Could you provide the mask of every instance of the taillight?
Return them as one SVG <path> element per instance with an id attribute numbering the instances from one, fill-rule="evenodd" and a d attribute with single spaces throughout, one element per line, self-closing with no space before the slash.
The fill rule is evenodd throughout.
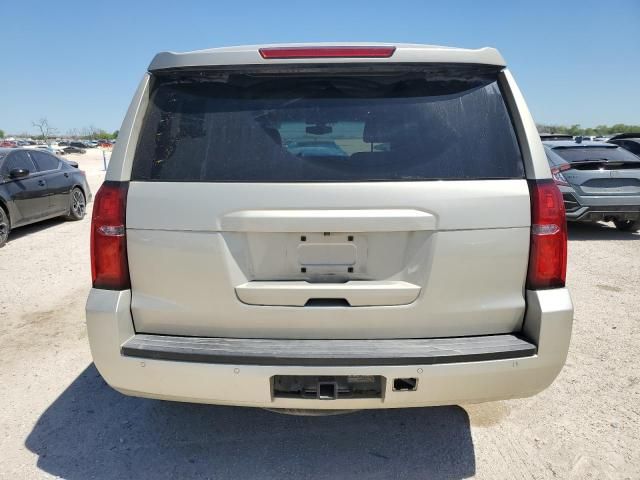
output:
<path id="1" fill-rule="evenodd" d="M 126 241 L 126 204 L 128 188 L 128 182 L 121 182 L 105 181 L 96 194 L 94 202 L 91 231 L 91 260 L 93 287 L 99 289 L 122 290 L 130 288 Z"/>
<path id="2" fill-rule="evenodd" d="M 265 59 L 285 59 L 326 58 L 388 58 L 392 56 L 397 47 L 379 46 L 326 46 L 324 47 L 283 47 L 261 48 L 259 50 L 260 55 Z"/>
<path id="3" fill-rule="evenodd" d="M 570 164 L 565 164 L 558 167 L 551 168 L 552 177 L 556 185 L 566 186 L 570 186 L 568 182 L 562 173 L 564 171 L 568 170 L 572 168 Z"/>
<path id="4" fill-rule="evenodd" d="M 545 180 L 541 181 L 529 181 L 529 186 L 531 201 L 531 240 L 527 282 L 527 289 L 534 290 L 564 287 L 566 275 L 567 249 L 567 233 L 565 212 L 563 198 L 558 188 L 552 180 Z"/>

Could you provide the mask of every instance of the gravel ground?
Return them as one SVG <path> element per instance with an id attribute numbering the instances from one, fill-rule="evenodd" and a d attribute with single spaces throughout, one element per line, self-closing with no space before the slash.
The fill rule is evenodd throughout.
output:
<path id="1" fill-rule="evenodd" d="M 573 339 L 566 367 L 551 388 L 534 398 L 469 406 L 363 412 L 331 417 L 290 417 L 255 409 L 194 405 L 130 398 L 114 392 L 102 381 L 92 364 L 84 325 L 84 304 L 89 288 L 89 217 L 79 223 L 53 220 L 14 231 L 7 246 L 0 250 L 0 315 L 2 331 L 0 338 L 0 478 L 35 478 L 284 478 L 476 478 L 494 479 L 509 478 L 640 479 L 640 307 L 640 234 L 620 233 L 607 224 L 570 226 L 569 268 L 568 279 L 576 309 Z M 94 192 L 103 179 L 101 153 L 94 151 L 75 157 L 86 171 Z"/>

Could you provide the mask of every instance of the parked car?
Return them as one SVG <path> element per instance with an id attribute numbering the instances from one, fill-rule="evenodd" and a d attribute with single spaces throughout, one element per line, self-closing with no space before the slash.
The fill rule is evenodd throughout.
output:
<path id="1" fill-rule="evenodd" d="M 608 142 L 622 147 L 631 152 L 637 156 L 640 156 L 640 133 L 625 133 L 610 138 Z"/>
<path id="2" fill-rule="evenodd" d="M 63 155 L 66 153 L 63 148 L 56 144 L 36 144 L 32 145 L 27 145 L 22 148 L 33 150 L 43 150 L 52 153 L 56 155 Z"/>
<path id="3" fill-rule="evenodd" d="M 57 143 L 53 143 L 48 145 L 46 145 L 42 147 L 46 149 L 51 153 L 52 153 L 56 155 L 63 155 L 66 153 L 64 148 L 58 144 Z"/>
<path id="4" fill-rule="evenodd" d="M 545 147 L 554 179 L 562 192 L 566 211 L 567 220 L 585 222 L 612 221 L 618 229 L 625 231 L 634 231 L 640 229 L 640 158 L 614 144 L 599 142 L 585 142 L 565 141 L 544 141 Z"/>
<path id="5" fill-rule="evenodd" d="M 67 162 L 45 151 L 19 148 L 12 149 L 0 148 L 0 247 L 6 243 L 11 229 L 54 217 L 63 216 L 71 220 L 81 220 L 85 214 L 87 201 L 91 201 L 91 192 L 84 173 Z"/>
<path id="6" fill-rule="evenodd" d="M 96 196 L 91 231 L 93 286 L 86 307 L 88 334 L 95 365 L 108 384 L 126 394 L 165 399 L 284 409 L 321 410 L 406 407 L 475 402 L 530 396 L 546 388 L 561 370 L 568 350 L 574 309 L 565 283 L 566 225 L 562 196 L 555 185 L 534 122 L 501 55 L 491 47 L 475 50 L 410 45 L 315 45 L 233 47 L 178 54 L 161 52 L 151 63 L 125 119 L 102 186 Z M 346 155 L 295 155 L 288 146 L 309 137 L 339 146 Z"/>
<path id="7" fill-rule="evenodd" d="M 87 147 L 87 146 L 84 142 L 76 141 L 71 141 L 68 146 L 70 146 L 82 149 L 86 149 Z"/>
<path id="8" fill-rule="evenodd" d="M 67 146 L 63 148 L 63 150 L 66 154 L 73 153 L 83 154 L 86 153 L 86 150 L 82 148 L 80 148 L 73 146 Z"/>

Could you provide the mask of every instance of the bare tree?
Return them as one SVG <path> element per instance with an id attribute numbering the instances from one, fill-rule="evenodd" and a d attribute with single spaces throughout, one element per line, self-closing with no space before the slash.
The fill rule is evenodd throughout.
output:
<path id="1" fill-rule="evenodd" d="M 40 119 L 40 120 L 36 122 L 32 122 L 33 126 L 39 129 L 42 137 L 46 143 L 48 143 L 49 137 L 56 133 L 56 129 L 50 126 L 46 117 Z"/>

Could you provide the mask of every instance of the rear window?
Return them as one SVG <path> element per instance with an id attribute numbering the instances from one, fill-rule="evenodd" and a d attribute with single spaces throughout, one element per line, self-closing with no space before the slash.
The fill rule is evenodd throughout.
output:
<path id="1" fill-rule="evenodd" d="M 552 166 L 565 165 L 568 163 L 552 149 L 546 146 L 545 147 L 545 152 L 550 165 Z"/>
<path id="2" fill-rule="evenodd" d="M 58 158 L 43 152 L 33 151 L 30 154 L 34 160 L 37 166 L 39 171 L 45 171 L 54 170 L 58 168 L 59 162 Z"/>
<path id="3" fill-rule="evenodd" d="M 621 147 L 557 147 L 552 150 L 568 162 L 599 161 L 605 160 L 606 161 L 639 162 L 640 158 Z"/>
<path id="4" fill-rule="evenodd" d="M 318 73 L 311 74 L 223 73 L 176 74 L 155 78 L 136 152 L 132 174 L 132 180 L 225 182 L 338 182 L 458 179 L 503 179 L 523 177 L 523 164 L 512 124 L 496 80 L 498 71 L 467 67 L 378 74 Z"/>

